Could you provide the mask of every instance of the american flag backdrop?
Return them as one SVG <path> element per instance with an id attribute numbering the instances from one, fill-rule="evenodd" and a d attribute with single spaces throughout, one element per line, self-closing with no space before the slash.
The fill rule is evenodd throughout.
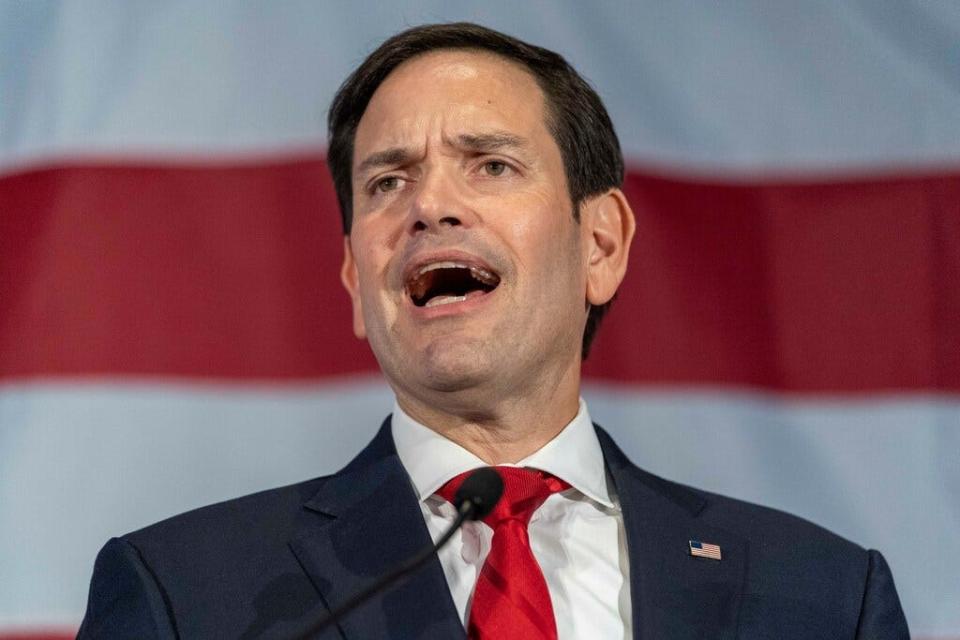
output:
<path id="1" fill-rule="evenodd" d="M 960 639 L 960 258 L 960 4 L 949 1 L 671 2 L 289 2 L 0 2 L 0 637 L 71 637 L 83 613 L 93 558 L 106 539 L 198 505 L 335 471 L 370 438 L 393 402 L 367 346 L 352 337 L 348 301 L 337 280 L 343 238 L 325 159 L 325 108 L 340 82 L 382 39 L 414 23 L 474 20 L 560 52 L 596 86 L 617 126 L 629 168 L 625 190 L 639 218 L 629 274 L 586 366 L 589 409 L 639 465 L 669 478 L 796 513 L 888 556 L 915 637 Z"/>

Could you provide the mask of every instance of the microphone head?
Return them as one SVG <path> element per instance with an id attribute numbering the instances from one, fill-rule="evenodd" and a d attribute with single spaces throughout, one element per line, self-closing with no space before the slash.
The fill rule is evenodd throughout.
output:
<path id="1" fill-rule="evenodd" d="M 482 467 L 472 472 L 463 482 L 454 497 L 454 506 L 459 512 L 464 502 L 469 501 L 472 511 L 468 517 L 472 520 L 480 520 L 490 513 L 502 496 L 504 488 L 503 481 L 499 473 L 492 467 Z"/>

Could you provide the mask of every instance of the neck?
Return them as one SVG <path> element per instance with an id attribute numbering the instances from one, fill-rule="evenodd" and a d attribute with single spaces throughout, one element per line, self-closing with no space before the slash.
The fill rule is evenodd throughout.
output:
<path id="1" fill-rule="evenodd" d="M 460 392 L 445 395 L 441 403 L 435 397 L 421 398 L 396 389 L 398 405 L 411 417 L 441 435 L 463 447 L 490 465 L 518 462 L 543 447 L 574 419 L 579 409 L 579 365 L 559 377 L 554 384 L 544 384 L 523 389 L 519 393 L 505 394 L 484 394 L 476 389 L 471 393 Z"/>

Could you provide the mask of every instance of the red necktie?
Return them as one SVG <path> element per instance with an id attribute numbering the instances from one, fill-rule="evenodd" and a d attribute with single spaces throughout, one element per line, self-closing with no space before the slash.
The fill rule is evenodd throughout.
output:
<path id="1" fill-rule="evenodd" d="M 546 581 L 530 547 L 527 525 L 533 513 L 551 494 L 569 488 L 569 484 L 544 472 L 516 467 L 496 467 L 504 482 L 504 494 L 494 509 L 483 521 L 494 530 L 490 551 L 481 570 L 474 592 L 467 629 L 468 637 L 473 640 L 508 640 L 513 638 L 527 640 L 557 640 L 556 624 Z M 446 483 L 437 493 L 450 502 L 468 473 L 460 475 Z"/>

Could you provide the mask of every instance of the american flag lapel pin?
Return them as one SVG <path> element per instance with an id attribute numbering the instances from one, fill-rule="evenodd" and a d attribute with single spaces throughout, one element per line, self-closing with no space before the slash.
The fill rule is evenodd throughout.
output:
<path id="1" fill-rule="evenodd" d="M 719 561 L 722 559 L 721 550 L 718 545 L 704 542 L 697 540 L 689 540 L 689 550 L 691 556 L 707 558 Z"/>

